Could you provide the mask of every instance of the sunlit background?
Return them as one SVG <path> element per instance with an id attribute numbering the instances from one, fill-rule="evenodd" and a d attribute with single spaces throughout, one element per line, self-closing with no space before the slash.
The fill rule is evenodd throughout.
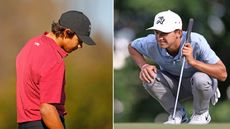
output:
<path id="1" fill-rule="evenodd" d="M 230 56 L 229 52 L 230 48 L 230 7 L 230 1 L 226 0 L 152 0 L 114 0 L 114 54 L 113 58 L 114 74 L 114 118 L 115 122 L 162 122 L 167 120 L 168 115 L 156 100 L 151 97 L 144 89 L 141 82 L 138 77 L 140 70 L 135 63 L 130 57 L 127 47 L 130 42 L 136 38 L 145 36 L 153 32 L 145 30 L 153 25 L 154 16 L 160 11 L 169 10 L 169 9 L 178 13 L 181 17 L 183 21 L 183 29 L 186 30 L 188 21 L 191 16 L 195 20 L 194 24 L 193 31 L 200 33 L 207 39 L 211 47 L 225 64 L 229 74 Z M 210 111 L 212 118 L 212 122 L 230 122 L 230 83 L 229 76 L 225 82 L 220 82 L 219 86 L 221 93 L 221 97 L 216 106 L 210 106 Z M 188 111 L 189 117 L 192 113 L 192 101 L 183 103 Z"/>
<path id="2" fill-rule="evenodd" d="M 84 45 L 83 48 L 72 53 L 65 59 L 66 65 L 66 90 L 67 96 L 66 107 L 68 114 L 66 117 L 66 124 L 68 129 L 111 129 L 112 127 L 112 33 L 113 27 L 112 23 L 113 17 L 113 0 L 41 0 L 37 1 L 31 0 L 0 0 L 0 41 L 1 45 L 0 50 L 0 100 L 0 129 L 13 129 L 17 128 L 16 119 L 15 84 L 16 84 L 15 67 L 15 63 L 16 55 L 23 46 L 31 37 L 39 35 L 46 31 L 50 31 L 52 21 L 57 21 L 62 13 L 69 10 L 77 10 L 82 12 L 89 17 L 92 25 L 92 31 L 91 35 L 98 45 L 94 46 L 90 46 Z"/>

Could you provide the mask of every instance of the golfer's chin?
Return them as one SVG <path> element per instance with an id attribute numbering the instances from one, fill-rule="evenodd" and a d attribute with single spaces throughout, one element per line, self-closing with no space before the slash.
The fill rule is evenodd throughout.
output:
<path id="1" fill-rule="evenodd" d="M 168 46 L 168 44 L 164 42 L 158 42 L 159 47 L 162 48 L 167 48 Z"/>
<path id="2" fill-rule="evenodd" d="M 70 53 L 78 49 L 79 48 L 74 48 L 72 49 L 66 49 L 64 50 L 68 53 Z"/>
<path id="3" fill-rule="evenodd" d="M 168 48 L 168 45 L 166 44 L 159 44 L 160 48 Z"/>

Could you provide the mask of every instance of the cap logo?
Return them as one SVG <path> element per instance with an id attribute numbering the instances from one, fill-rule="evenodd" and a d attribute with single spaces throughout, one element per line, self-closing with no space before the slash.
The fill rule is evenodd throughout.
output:
<path id="1" fill-rule="evenodd" d="M 36 46 L 40 46 L 40 43 L 36 42 L 33 44 Z"/>
<path id="2" fill-rule="evenodd" d="M 91 25 L 89 25 L 89 33 L 91 30 Z"/>
<path id="3" fill-rule="evenodd" d="M 158 23 L 163 24 L 165 20 L 163 16 L 159 17 L 158 18 L 158 19 L 156 23 L 156 24 L 160 24 Z"/>

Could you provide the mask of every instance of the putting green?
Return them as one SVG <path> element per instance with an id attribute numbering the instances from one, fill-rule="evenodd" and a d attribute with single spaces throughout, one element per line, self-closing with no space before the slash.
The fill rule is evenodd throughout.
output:
<path id="1" fill-rule="evenodd" d="M 186 124 L 176 125 L 166 125 L 162 124 L 146 123 L 114 123 L 114 129 L 230 129 L 230 123 L 211 123 L 207 125 L 190 125 Z"/>

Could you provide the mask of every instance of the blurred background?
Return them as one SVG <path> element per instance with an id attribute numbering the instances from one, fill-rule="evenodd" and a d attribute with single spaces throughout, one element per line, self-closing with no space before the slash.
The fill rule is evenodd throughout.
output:
<path id="1" fill-rule="evenodd" d="M 50 31 L 51 25 L 53 21 L 57 21 L 62 13 L 68 10 L 78 10 L 84 12 L 84 14 L 88 16 L 92 25 L 92 31 L 91 35 L 98 45 L 94 46 L 90 46 L 84 45 L 83 48 L 72 53 L 65 59 L 66 65 L 66 92 L 67 96 L 66 107 L 68 114 L 66 117 L 66 124 L 68 129 L 112 129 L 112 48 L 112 43 L 113 27 L 112 23 L 113 19 L 113 0 L 99 0 L 95 1 L 91 0 L 41 0 L 37 1 L 33 0 L 0 0 L 0 41 L 1 45 L 0 50 L 0 70 L 1 68 L 0 77 L 0 129 L 13 129 L 17 128 L 16 119 L 16 113 L 15 86 L 16 82 L 15 67 L 15 60 L 17 54 L 23 46 L 31 37 L 40 35 L 46 31 Z"/>
<path id="2" fill-rule="evenodd" d="M 136 38 L 145 36 L 151 32 L 144 30 L 147 28 L 152 26 L 153 24 L 154 17 L 158 12 L 166 10 L 171 10 L 178 13 L 181 17 L 183 22 L 183 29 L 186 30 L 188 21 L 191 16 L 195 20 L 194 24 L 193 31 L 200 33 L 207 39 L 211 47 L 226 65 L 229 74 L 230 56 L 229 52 L 230 48 L 230 0 L 159 0 L 114 0 L 114 54 L 113 58 L 114 76 L 114 122 L 161 122 L 167 119 L 168 115 L 156 100 L 151 97 L 144 89 L 141 82 L 138 77 L 140 70 L 130 57 L 127 49 L 128 43 Z M 212 122 L 216 122 L 220 123 L 225 122 L 230 122 L 230 83 L 229 76 L 225 82 L 219 82 L 219 88 L 221 92 L 221 97 L 215 107 L 210 105 L 210 111 L 212 118 Z M 190 117 L 192 113 L 192 100 L 187 102 L 183 102 Z"/>

